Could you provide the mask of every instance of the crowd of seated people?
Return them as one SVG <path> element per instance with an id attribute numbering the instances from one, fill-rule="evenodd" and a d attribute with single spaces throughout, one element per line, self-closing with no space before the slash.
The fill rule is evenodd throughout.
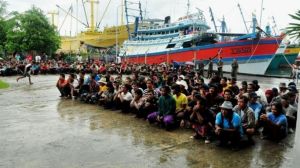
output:
<path id="1" fill-rule="evenodd" d="M 257 80 L 240 82 L 235 78 L 220 77 L 215 74 L 207 83 L 198 72 L 189 67 L 177 69 L 171 68 L 161 65 L 149 65 L 125 64 L 115 65 L 94 66 L 91 71 L 84 68 L 79 70 L 79 77 L 72 72 L 65 80 L 65 75 L 61 74 L 57 82 L 57 87 L 60 92 L 62 97 L 69 98 L 77 98 L 83 102 L 100 105 L 106 109 L 119 110 L 123 113 L 132 113 L 138 118 L 142 118 L 146 120 L 150 123 L 167 130 L 173 130 L 181 127 L 191 129 L 195 132 L 190 138 L 197 139 L 202 139 L 206 143 L 216 141 L 219 146 L 224 146 L 236 148 L 245 145 L 254 145 L 257 138 L 252 138 L 259 135 L 263 139 L 269 139 L 277 142 L 285 138 L 289 133 L 293 133 L 296 127 L 297 113 L 297 101 L 298 93 L 295 82 L 285 83 L 280 83 L 278 87 L 262 90 Z M 134 75 L 122 76 L 127 73 Z"/>

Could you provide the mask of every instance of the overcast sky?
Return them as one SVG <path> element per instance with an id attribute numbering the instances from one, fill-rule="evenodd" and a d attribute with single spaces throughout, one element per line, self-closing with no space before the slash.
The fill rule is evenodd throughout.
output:
<path id="1" fill-rule="evenodd" d="M 262 0 L 190 0 L 191 5 L 190 10 L 192 12 L 196 12 L 196 8 L 203 10 L 208 24 L 212 27 L 209 11 L 209 7 L 211 7 L 218 25 L 220 25 L 220 21 L 224 15 L 228 28 L 232 32 L 245 32 L 246 30 L 244 26 L 240 12 L 237 6 L 238 2 L 240 4 L 249 28 L 252 15 L 252 13 L 255 13 L 259 23 L 260 19 L 260 13 Z M 300 0 L 263 0 L 264 8 L 262 18 L 262 27 L 265 27 L 269 23 L 272 27 L 274 24 L 272 18 L 274 16 L 278 29 L 284 28 L 292 21 L 288 15 L 288 14 L 293 13 L 300 9 Z M 146 17 L 153 18 L 160 18 L 162 19 L 166 16 L 171 16 L 173 21 L 186 14 L 187 10 L 187 0 L 140 0 L 142 4 L 142 9 L 147 11 Z M 83 10 L 81 0 L 5 0 L 9 3 L 8 10 L 11 11 L 17 11 L 22 12 L 28 9 L 33 5 L 42 9 L 46 14 L 50 11 L 57 10 L 56 4 L 67 10 L 72 4 L 74 9 L 73 14 L 76 17 L 76 1 L 79 1 L 79 19 L 86 23 Z M 107 12 L 102 22 L 100 27 L 115 25 L 117 24 L 117 9 L 121 4 L 121 0 L 112 0 Z M 70 29 L 72 34 L 76 34 L 76 27 L 77 23 L 73 20 L 72 25 L 70 17 L 68 17 L 63 25 L 60 33 L 63 35 L 66 34 L 70 34 Z M 99 0 L 100 3 L 97 5 L 95 17 L 98 22 L 103 14 L 105 8 L 109 1 L 110 0 Z M 58 27 L 61 27 L 63 21 L 66 14 L 60 10 L 59 11 Z M 78 30 L 84 30 L 84 26 L 78 24 Z M 88 15 L 90 10 L 89 4 L 86 4 Z M 138 0 L 130 0 L 134 2 Z"/>

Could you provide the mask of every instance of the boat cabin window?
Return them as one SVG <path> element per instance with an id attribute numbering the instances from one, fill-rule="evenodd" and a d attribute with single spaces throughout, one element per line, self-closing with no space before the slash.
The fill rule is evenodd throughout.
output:
<path id="1" fill-rule="evenodd" d="M 192 41 L 187 41 L 183 43 L 182 46 L 183 48 L 187 48 L 192 47 Z"/>
<path id="2" fill-rule="evenodd" d="M 166 48 L 174 48 L 176 44 L 168 44 Z"/>

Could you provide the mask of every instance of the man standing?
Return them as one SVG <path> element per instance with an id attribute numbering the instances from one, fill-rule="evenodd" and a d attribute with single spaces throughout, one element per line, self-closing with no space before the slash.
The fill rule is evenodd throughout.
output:
<path id="1" fill-rule="evenodd" d="M 222 58 L 221 56 L 217 64 L 218 71 L 218 75 L 221 79 L 223 76 L 223 63 Z"/>
<path id="2" fill-rule="evenodd" d="M 209 58 L 209 65 L 207 73 L 208 73 L 207 76 L 207 78 L 211 78 L 212 77 L 213 69 L 213 63 L 211 58 Z"/>
<path id="3" fill-rule="evenodd" d="M 237 61 L 238 60 L 234 59 L 232 64 L 231 67 L 232 65 L 231 77 L 233 78 L 237 78 L 237 74 L 239 66 Z"/>
<path id="4" fill-rule="evenodd" d="M 39 54 L 35 56 L 35 62 L 40 63 L 41 61 L 41 56 Z"/>
<path id="5" fill-rule="evenodd" d="M 204 66 L 205 66 L 202 60 L 200 60 L 199 65 L 199 75 L 202 77 L 204 77 Z"/>

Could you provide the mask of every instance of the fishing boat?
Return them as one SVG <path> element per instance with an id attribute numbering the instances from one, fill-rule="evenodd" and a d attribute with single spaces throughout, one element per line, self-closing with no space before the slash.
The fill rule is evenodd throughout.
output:
<path id="1" fill-rule="evenodd" d="M 61 46 L 59 52 L 70 53 L 82 52 L 86 52 L 88 47 L 104 49 L 108 48 L 113 47 L 118 43 L 118 45 L 122 44 L 126 40 L 129 38 L 129 34 L 134 30 L 134 24 L 129 23 L 125 24 L 123 22 L 123 18 L 121 18 L 121 25 L 114 26 L 108 27 L 104 27 L 104 31 L 99 31 L 98 28 L 101 22 L 97 24 L 95 21 L 94 15 L 95 11 L 94 12 L 95 4 L 99 2 L 96 0 L 89 0 L 90 6 L 90 14 L 91 12 L 90 20 L 90 24 L 85 24 L 83 23 L 75 17 L 71 15 L 69 11 L 64 10 L 57 5 L 58 9 L 59 8 L 69 15 L 74 18 L 87 27 L 86 31 L 83 31 L 75 36 L 61 36 Z M 105 11 L 107 11 L 108 5 L 109 7 L 110 1 L 107 6 Z M 122 5 L 120 6 L 125 6 L 122 0 Z M 123 15 L 123 9 L 122 11 L 122 17 Z"/>
<path id="2" fill-rule="evenodd" d="M 104 31 L 86 31 L 82 32 L 76 36 L 72 37 L 73 36 L 61 36 L 61 47 L 60 51 L 63 52 L 71 52 L 86 51 L 87 46 L 88 47 L 99 48 L 107 48 L 115 46 L 117 42 L 121 44 L 126 40 L 128 39 L 128 32 L 126 24 L 121 26 L 104 27 Z M 133 30 L 134 25 L 130 25 L 130 30 Z M 118 34 L 116 38 L 116 33 Z"/>
<path id="3" fill-rule="evenodd" d="M 152 22 L 148 23 L 148 26 L 139 26 L 136 35 L 132 38 L 125 41 L 119 55 L 123 61 L 130 63 L 160 64 L 164 62 L 168 63 L 177 62 L 181 63 L 193 61 L 195 64 L 200 60 L 207 62 L 210 58 L 216 63 L 220 57 L 224 63 L 223 69 L 226 73 L 231 71 L 231 65 L 234 59 L 238 60 L 239 68 L 238 72 L 243 74 L 264 75 L 269 67 L 275 55 L 285 51 L 279 47 L 284 36 L 272 37 L 263 34 L 264 31 L 259 28 L 257 31 L 256 27 L 257 23 L 253 21 L 253 31 L 249 34 L 242 34 L 234 38 L 224 38 L 220 41 L 217 33 L 211 33 L 208 25 L 201 10 L 196 13 L 190 14 L 180 18 L 171 24 L 170 17 L 166 17 L 163 21 Z M 218 67 L 214 66 L 215 70 Z"/>

